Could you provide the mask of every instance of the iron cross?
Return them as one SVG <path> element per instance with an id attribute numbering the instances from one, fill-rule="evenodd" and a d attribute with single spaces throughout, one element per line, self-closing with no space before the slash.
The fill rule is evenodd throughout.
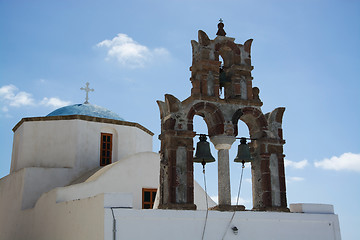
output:
<path id="1" fill-rule="evenodd" d="M 94 90 L 95 89 L 90 89 L 89 86 L 89 82 L 86 82 L 86 87 L 85 88 L 81 87 L 80 89 L 85 91 L 86 93 L 86 102 L 85 100 L 84 104 L 89 104 L 88 99 L 89 101 L 88 94 L 91 90 L 92 93 Z"/>

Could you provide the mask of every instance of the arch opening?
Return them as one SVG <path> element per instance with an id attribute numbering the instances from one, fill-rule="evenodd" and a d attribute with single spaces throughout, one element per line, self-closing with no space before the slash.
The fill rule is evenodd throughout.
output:
<path id="1" fill-rule="evenodd" d="M 206 173 L 206 177 L 207 193 L 213 201 L 217 202 L 218 191 L 217 184 L 217 178 L 218 180 L 217 171 L 217 151 L 214 147 L 213 143 L 210 140 L 207 136 L 207 140 L 210 144 L 210 150 L 212 155 L 215 159 L 215 162 L 209 163 L 205 165 Z M 193 121 L 194 127 L 194 131 L 198 134 L 206 134 L 208 128 L 204 118 L 199 115 L 195 115 Z M 194 163 L 194 178 L 197 183 L 204 189 L 205 189 L 203 172 L 203 168 L 202 164 L 198 163 Z M 199 141 L 199 137 L 197 134 L 194 138 L 193 145 L 194 150 L 192 155 L 195 155 L 196 148 Z M 198 196 L 193 196 L 196 198 Z M 204 199 L 199 199 L 202 201 Z"/>
<path id="2" fill-rule="evenodd" d="M 219 73 L 219 98 L 221 99 L 225 99 L 225 92 L 224 87 L 226 79 L 226 74 L 224 70 L 224 60 L 220 54 L 219 57 L 220 64 Z"/>
<path id="3" fill-rule="evenodd" d="M 231 187 L 231 200 L 233 205 L 235 205 L 237 201 L 237 197 L 239 188 L 240 177 L 242 165 L 243 164 L 234 162 L 238 152 L 238 145 L 240 144 L 240 140 L 237 139 L 232 146 L 229 153 L 230 167 L 230 173 L 232 182 Z M 243 174 L 240 196 L 238 204 L 240 205 L 244 205 L 246 209 L 252 209 L 252 182 L 251 177 L 252 179 L 251 168 L 251 163 L 246 163 Z M 243 137 L 250 138 L 250 135 L 248 127 L 243 121 L 238 121 L 237 126 L 238 133 L 237 137 Z M 251 142 L 248 139 L 247 143 Z"/>
<path id="4" fill-rule="evenodd" d="M 188 124 L 188 130 L 193 130 L 193 119 L 195 115 L 200 115 L 198 116 L 204 117 L 203 118 L 207 125 L 208 130 L 208 134 L 209 136 L 220 135 L 224 133 L 224 118 L 222 112 L 220 111 L 216 105 L 209 103 L 204 102 L 200 102 L 191 107 L 190 111 L 189 111 L 187 116 Z"/>

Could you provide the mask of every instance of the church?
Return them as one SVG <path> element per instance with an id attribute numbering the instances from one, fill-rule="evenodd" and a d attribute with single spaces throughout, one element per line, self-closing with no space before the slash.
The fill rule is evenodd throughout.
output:
<path id="1" fill-rule="evenodd" d="M 212 40 L 200 29 L 197 41 L 191 41 L 193 54 L 190 80 L 192 84 L 191 96 L 182 101 L 169 94 L 165 94 L 165 101 L 159 101 L 161 132 L 160 136 L 161 146 L 159 153 L 152 152 L 153 133 L 139 123 L 129 122 L 108 109 L 89 103 L 88 93 L 92 90 L 87 82 L 85 89 L 86 98 L 84 103 L 61 107 L 46 116 L 23 118 L 13 128 L 14 135 L 10 174 L 0 180 L 0 239 L 8 240 L 35 239 L 92 239 L 96 240 L 137 239 L 322 239 L 341 239 L 339 221 L 332 205 L 322 204 L 296 203 L 288 205 L 286 195 L 282 127 L 282 119 L 285 109 L 280 107 L 269 113 L 262 113 L 258 87 L 252 87 L 251 38 L 243 44 L 236 44 L 234 39 L 225 35 L 224 24 L 220 21 L 216 38 Z M 253 209 L 247 210 L 241 205 L 231 205 L 229 166 L 229 149 L 237 138 L 237 121 L 244 121 L 249 129 L 250 139 L 242 139 L 242 149 L 248 149 L 248 158 L 239 153 L 238 163 L 250 162 L 252 175 Z M 193 162 L 202 163 L 205 168 L 207 162 L 216 161 L 212 157 L 201 155 L 193 149 L 194 136 L 200 135 L 193 131 L 193 115 L 203 116 L 209 131 L 200 137 L 203 146 L 208 145 L 207 136 L 217 149 L 218 179 L 218 203 L 214 202 L 193 178 Z"/>

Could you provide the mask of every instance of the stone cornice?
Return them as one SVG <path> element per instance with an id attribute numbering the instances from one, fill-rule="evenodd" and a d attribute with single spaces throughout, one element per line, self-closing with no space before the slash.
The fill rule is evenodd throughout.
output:
<path id="1" fill-rule="evenodd" d="M 120 125 L 134 127 L 136 127 L 142 130 L 152 136 L 155 134 L 143 126 L 137 123 L 124 121 L 117 120 L 104 118 L 95 117 L 83 115 L 68 115 L 66 116 L 56 116 L 36 117 L 30 117 L 21 119 L 15 126 L 12 130 L 13 130 L 14 133 L 24 122 L 39 121 L 44 121 L 65 120 L 80 120 L 96 122 L 102 123 L 106 123 Z"/>

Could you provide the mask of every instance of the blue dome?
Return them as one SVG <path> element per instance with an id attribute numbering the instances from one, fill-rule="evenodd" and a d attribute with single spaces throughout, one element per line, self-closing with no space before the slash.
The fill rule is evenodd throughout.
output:
<path id="1" fill-rule="evenodd" d="M 71 105 L 60 108 L 56 110 L 55 110 L 46 116 L 57 116 L 78 115 L 83 115 L 95 117 L 111 119 L 124 121 L 124 119 L 119 116 L 115 113 L 105 108 L 98 106 L 90 104 L 74 104 L 76 105 Z"/>

